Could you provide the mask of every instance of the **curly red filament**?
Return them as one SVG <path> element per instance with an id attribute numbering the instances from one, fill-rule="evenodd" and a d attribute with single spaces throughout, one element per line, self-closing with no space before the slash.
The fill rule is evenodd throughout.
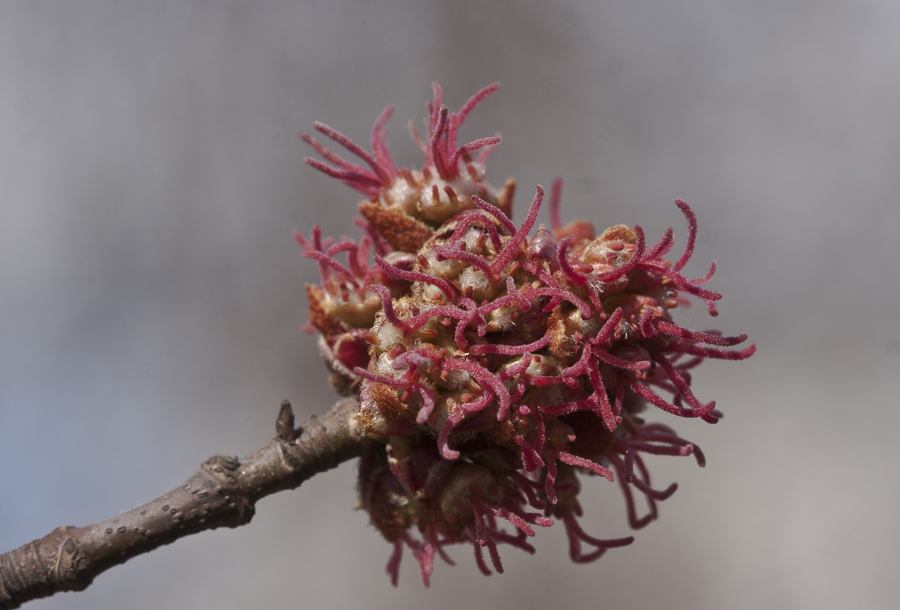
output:
<path id="1" fill-rule="evenodd" d="M 479 355 L 488 354 L 518 355 L 528 352 L 533 352 L 547 346 L 552 338 L 548 334 L 542 338 L 528 344 L 522 345 L 481 344 L 469 346 L 469 354 Z"/>
<path id="2" fill-rule="evenodd" d="M 633 378 L 629 378 L 628 383 L 633 392 L 650 403 L 664 411 L 677 416 L 686 418 L 699 417 L 702 415 L 696 411 L 678 407 L 666 401 L 644 384 Z M 711 412 L 712 407 L 708 408 Z"/>
<path id="3" fill-rule="evenodd" d="M 393 300 L 388 288 L 379 284 L 373 284 L 368 287 L 369 291 L 374 292 L 380 296 L 382 300 L 382 308 L 386 320 L 395 327 L 409 333 L 412 329 L 409 324 L 399 319 L 396 315 L 393 306 Z"/>
<path id="4" fill-rule="evenodd" d="M 674 235 L 673 230 L 670 226 L 666 230 L 662 238 L 643 255 L 643 260 L 653 260 L 664 256 L 671 248 L 674 242 Z"/>
<path id="5" fill-rule="evenodd" d="M 619 476 L 619 481 L 625 497 L 629 515 L 629 522 L 632 529 L 642 529 L 658 516 L 656 502 L 668 499 L 677 489 L 677 484 L 673 483 L 666 490 L 658 491 L 651 488 L 649 473 L 639 455 L 630 453 L 625 455 L 632 458 L 624 463 L 616 455 L 610 455 L 609 459 Z M 634 501 L 630 486 L 633 486 L 644 494 L 648 508 L 648 513 L 642 518 L 638 518 Z M 637 477 L 633 470 L 633 466 L 637 466 L 641 476 Z"/>
<path id="6" fill-rule="evenodd" d="M 425 154 L 427 159 L 429 152 L 428 147 L 422 139 L 419 134 L 414 121 L 410 119 L 407 123 L 408 130 L 410 134 L 411 138 L 418 147 Z"/>
<path id="7" fill-rule="evenodd" d="M 491 265 L 492 271 L 496 274 L 503 269 L 520 253 L 522 245 L 537 219 L 538 211 L 543 200 L 544 192 L 541 186 L 537 186 L 535 196 L 529 209 L 528 215 L 522 225 L 514 234 L 494 260 Z"/>
<path id="8" fill-rule="evenodd" d="M 416 418 L 416 423 L 422 425 L 426 423 L 432 412 L 435 406 L 435 396 L 432 390 L 420 383 L 416 382 L 411 383 L 403 379 L 396 379 L 370 372 L 356 366 L 354 373 L 362 378 L 396 388 L 418 393 L 422 398 L 422 406 L 419 411 Z"/>
<path id="9" fill-rule="evenodd" d="M 530 304 L 518 291 L 514 290 L 512 293 L 494 300 L 472 310 L 472 314 L 483 320 L 485 315 L 499 309 L 511 306 L 516 303 L 523 311 L 530 311 Z M 479 335 L 483 337 L 485 333 L 479 330 Z"/>
<path id="10" fill-rule="evenodd" d="M 621 420 L 614 415 L 607 393 L 604 381 L 596 362 L 592 357 L 587 360 L 587 371 L 589 378 L 594 390 L 589 400 L 594 404 L 594 409 L 602 419 L 607 429 L 611 432 L 615 431 L 616 427 Z M 591 351 L 587 346 L 584 351 Z"/>
<path id="11" fill-rule="evenodd" d="M 462 155 L 487 146 L 495 146 L 499 144 L 501 140 L 501 138 L 497 136 L 491 136 L 478 139 L 468 143 L 456 149 L 449 161 L 448 166 L 450 168 L 456 168 L 459 162 L 460 156 Z"/>
<path id="12" fill-rule="evenodd" d="M 519 446 L 521 453 L 521 458 L 523 467 L 526 472 L 530 472 L 544 466 L 544 462 L 535 448 L 528 444 L 526 440 L 521 435 L 514 433 L 512 437 L 515 443 Z"/>
<path id="13" fill-rule="evenodd" d="M 559 460 L 570 465 L 581 467 L 590 470 L 612 482 L 616 481 L 614 475 L 610 470 L 595 462 L 566 452 L 559 452 L 558 457 Z"/>
<path id="14" fill-rule="evenodd" d="M 313 250 L 309 250 L 302 253 L 305 258 L 311 258 L 336 271 L 356 288 L 361 288 L 352 271 L 323 252 Z"/>
<path id="15" fill-rule="evenodd" d="M 469 98 L 455 115 L 456 119 L 449 134 L 449 145 L 455 148 L 458 128 L 461 127 L 465 120 L 478 104 L 499 88 L 499 82 L 494 82 L 482 88 Z"/>
<path id="16" fill-rule="evenodd" d="M 484 165 L 487 160 L 490 156 L 498 147 L 500 140 L 500 134 L 496 131 L 494 137 L 498 138 L 497 139 L 497 143 L 487 145 L 480 149 L 480 152 L 476 160 L 478 164 Z M 511 197 L 509 200 L 511 201 Z"/>
<path id="17" fill-rule="evenodd" d="M 611 339 L 623 316 L 623 311 L 621 307 L 617 307 L 605 322 L 603 326 L 596 336 L 590 342 L 594 345 L 602 347 Z"/>
<path id="18" fill-rule="evenodd" d="M 387 106 L 374 123 L 371 135 L 371 144 L 374 157 L 378 164 L 392 181 L 397 176 L 397 172 L 386 138 L 386 124 L 393 114 L 394 110 L 394 106 Z"/>
<path id="19" fill-rule="evenodd" d="M 664 351 L 668 353 L 672 352 L 686 354 L 708 358 L 727 360 L 743 360 L 753 355 L 757 349 L 755 344 L 749 346 L 741 350 L 725 350 L 689 344 L 681 344 L 667 347 Z"/>
<path id="20" fill-rule="evenodd" d="M 562 370 L 559 375 L 561 378 L 576 377 L 583 375 L 588 374 L 588 368 L 591 355 L 591 350 L 589 346 L 585 346 L 582 351 L 578 361 L 574 364 Z"/>
<path id="21" fill-rule="evenodd" d="M 390 575 L 391 583 L 394 587 L 398 587 L 399 573 L 399 567 L 402 559 L 403 541 L 398 539 L 394 544 L 393 550 L 386 566 L 386 572 Z"/>
<path id="22" fill-rule="evenodd" d="M 328 175 L 341 181 L 352 188 L 366 195 L 373 196 L 377 195 L 383 185 L 379 180 L 365 176 L 346 170 L 341 170 L 333 168 L 314 158 L 306 157 L 304 160 L 306 164 Z"/>
<path id="23" fill-rule="evenodd" d="M 691 207 L 685 202 L 681 200 L 676 200 L 676 204 L 685 216 L 688 223 L 689 232 L 684 252 L 677 262 L 672 266 L 675 271 L 680 271 L 689 260 L 693 252 L 696 240 L 697 230 L 698 227 L 696 215 Z"/>
<path id="24" fill-rule="evenodd" d="M 360 245 L 343 236 L 339 241 L 332 245 L 326 252 L 328 256 L 333 257 L 337 254 L 343 252 L 347 252 L 348 264 L 355 278 L 363 279 L 368 271 L 367 267 L 365 254 L 360 260 Z M 366 243 L 364 237 L 362 242 Z"/>
<path id="25" fill-rule="evenodd" d="M 418 413 L 416 419 L 416 423 L 420 425 L 425 424 L 433 411 L 435 406 L 435 396 L 433 392 L 422 384 L 416 383 L 409 388 L 420 393 L 423 399 L 423 404 Z"/>
<path id="26" fill-rule="evenodd" d="M 643 230 L 639 225 L 635 225 L 634 230 L 637 235 L 638 242 L 636 251 L 632 253 L 631 257 L 624 263 L 612 271 L 598 275 L 599 279 L 604 282 L 611 282 L 621 277 L 629 272 L 636 267 L 643 257 L 645 248 L 645 238 Z"/>
<path id="27" fill-rule="evenodd" d="M 561 220 L 560 214 L 563 180 L 561 177 L 557 177 L 552 184 L 551 192 L 550 213 L 551 228 L 556 232 L 561 230 L 563 226 Z"/>
<path id="28" fill-rule="evenodd" d="M 408 327 L 411 331 L 417 330 L 432 319 L 439 316 L 465 321 L 469 321 L 472 315 L 471 312 L 461 310 L 457 307 L 446 305 L 448 306 L 437 306 L 420 313 L 409 320 Z"/>
<path id="29" fill-rule="evenodd" d="M 557 259 L 560 269 L 573 281 L 579 286 L 583 286 L 587 281 L 587 277 L 583 274 L 573 269 L 568 260 L 567 252 L 571 241 L 571 237 L 565 237 L 559 244 L 557 254 Z"/>
<path id="30" fill-rule="evenodd" d="M 685 399 L 695 412 L 702 412 L 703 416 L 715 408 L 715 401 L 712 401 L 706 405 L 702 405 L 692 392 L 683 376 L 676 370 L 665 356 L 660 354 L 654 356 L 654 360 L 661 366 L 679 392 L 681 396 Z"/>
<path id="31" fill-rule="evenodd" d="M 383 186 L 390 186 L 392 179 L 385 169 L 378 162 L 372 155 L 345 135 L 325 124 L 320 122 L 314 122 L 314 128 L 333 140 L 364 161 L 369 165 L 375 174 L 380 180 Z"/>
<path id="32" fill-rule="evenodd" d="M 640 371 L 649 369 L 651 365 L 650 361 L 629 361 L 616 357 L 595 345 L 594 354 L 597 358 L 605 363 L 620 369 L 634 371 Z"/>
<path id="33" fill-rule="evenodd" d="M 692 340 L 712 345 L 727 347 L 736 345 L 745 341 L 749 337 L 745 334 L 729 337 L 724 337 L 720 335 L 704 332 L 691 330 L 663 321 L 658 321 L 656 327 L 659 331 L 669 335 Z"/>
<path id="34" fill-rule="evenodd" d="M 507 276 L 506 281 L 507 294 L 513 297 L 520 308 L 526 312 L 531 310 L 531 305 L 529 301 L 522 296 L 515 284 L 515 282 L 512 276 Z"/>
<path id="35" fill-rule="evenodd" d="M 433 99 L 428 105 L 430 118 L 429 127 L 429 133 L 435 133 L 439 118 L 439 111 L 443 104 L 443 91 L 441 85 L 436 81 L 432 82 Z"/>
<path id="36" fill-rule="evenodd" d="M 535 289 L 533 288 L 527 290 L 522 296 L 526 298 L 533 298 L 537 296 L 548 296 L 553 297 L 570 302 L 578 308 L 583 319 L 590 319 L 593 314 L 589 305 L 583 300 L 570 291 L 549 286 Z"/>
<path id="37" fill-rule="evenodd" d="M 370 235 L 363 235 L 356 250 L 355 257 L 355 261 L 351 260 L 351 265 L 354 269 L 359 270 L 360 274 L 363 277 L 367 276 L 372 267 L 368 265 L 368 258 L 373 241 Z"/>
<path id="38" fill-rule="evenodd" d="M 617 539 L 603 540 L 592 537 L 585 533 L 577 522 L 575 515 L 570 509 L 563 514 L 563 520 L 569 541 L 569 548 L 570 558 L 576 563 L 588 563 L 594 561 L 600 557 L 610 548 L 618 548 L 630 545 L 635 541 L 633 536 Z M 596 550 L 586 554 L 581 551 L 581 542 L 594 546 Z"/>
<path id="39" fill-rule="evenodd" d="M 460 455 L 459 451 L 453 450 L 449 448 L 449 437 L 454 428 L 465 418 L 466 411 L 461 408 L 457 408 L 450 415 L 439 433 L 438 440 L 438 445 L 441 456 L 445 459 L 450 460 L 454 460 L 458 459 Z"/>
<path id="40" fill-rule="evenodd" d="M 543 285 L 558 286 L 559 284 L 548 272 L 545 268 L 536 261 L 528 259 L 527 255 L 516 260 L 512 263 L 505 273 L 511 275 L 516 271 L 522 269 L 535 276 Z"/>
<path id="41" fill-rule="evenodd" d="M 459 223 L 447 243 L 454 244 L 463 239 L 466 232 L 473 223 L 480 221 L 484 229 L 488 234 L 492 245 L 495 251 L 499 251 L 501 247 L 501 241 L 494 223 L 484 214 L 468 210 L 451 219 L 451 222 L 458 219 Z"/>
<path id="42" fill-rule="evenodd" d="M 518 229 L 506 214 L 498 207 L 485 201 L 476 195 L 471 196 L 472 202 L 480 209 L 494 216 L 507 231 L 511 234 L 515 234 Z"/>
<path id="43" fill-rule="evenodd" d="M 656 501 L 663 501 L 669 498 L 677 491 L 678 486 L 675 482 L 664 490 L 655 490 L 642 480 L 636 477 L 629 482 L 637 488 L 648 497 Z M 637 457 L 634 462 L 639 463 Z"/>
<path id="44" fill-rule="evenodd" d="M 702 284 L 708 282 L 714 275 L 716 271 L 716 260 L 711 261 L 710 268 L 706 276 L 702 278 L 691 280 L 691 283 L 695 284 Z"/>
<path id="45" fill-rule="evenodd" d="M 484 272 L 488 279 L 492 279 L 491 267 L 487 260 L 483 256 L 453 247 L 449 246 L 438 246 L 434 248 L 438 262 L 448 259 L 459 260 L 477 268 Z"/>
<path id="46" fill-rule="evenodd" d="M 438 120 L 434 128 L 430 141 L 431 161 L 439 175 L 442 179 L 446 180 L 456 175 L 452 168 L 447 166 L 447 161 L 444 157 L 444 153 L 441 149 L 441 137 L 444 133 L 447 123 L 448 110 L 446 106 L 441 106 L 438 115 Z"/>
<path id="47" fill-rule="evenodd" d="M 512 365 L 508 368 L 498 373 L 498 379 L 502 381 L 505 380 L 517 377 L 524 374 L 531 362 L 532 353 L 525 352 L 517 363 Z"/>
<path id="48" fill-rule="evenodd" d="M 379 256 L 375 255 L 375 263 L 386 273 L 395 277 L 411 282 L 419 281 L 437 286 L 446 296 L 448 300 L 453 300 L 460 295 L 459 289 L 453 284 L 442 278 L 438 278 L 424 273 L 412 271 L 403 270 L 389 263 Z"/>
<path id="49" fill-rule="evenodd" d="M 667 268 L 654 264 L 641 262 L 639 265 L 642 269 L 654 271 L 671 279 L 677 288 L 687 293 L 698 297 L 704 300 L 711 316 L 717 316 L 718 312 L 715 305 L 715 301 L 723 298 L 720 293 L 702 288 L 693 283 L 675 270 Z"/>
<path id="50" fill-rule="evenodd" d="M 477 380 L 479 384 L 493 393 L 499 401 L 498 420 L 505 418 L 509 410 L 511 401 L 509 392 L 505 385 L 490 371 L 475 362 L 461 358 L 451 358 L 443 361 L 443 366 L 448 370 L 465 371 L 469 373 Z"/>
<path id="51" fill-rule="evenodd" d="M 306 134 L 302 134 L 301 139 L 315 150 L 319 154 L 327 160 L 336 165 L 340 168 L 358 176 L 364 178 L 381 183 L 377 175 L 365 168 L 349 161 L 336 154 L 315 138 Z"/>
<path id="52" fill-rule="evenodd" d="M 363 219 L 359 218 L 354 218 L 353 223 L 364 231 L 371 240 L 375 247 L 376 253 L 381 256 L 385 256 L 392 250 L 384 238 L 380 234 L 376 233 L 369 223 Z"/>

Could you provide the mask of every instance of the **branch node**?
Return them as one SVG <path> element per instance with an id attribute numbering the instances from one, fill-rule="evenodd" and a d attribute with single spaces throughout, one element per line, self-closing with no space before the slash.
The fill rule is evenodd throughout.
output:
<path id="1" fill-rule="evenodd" d="M 240 459 L 236 456 L 229 456 L 215 455 L 206 460 L 201 467 L 211 476 L 222 485 L 230 487 L 239 486 L 238 480 L 235 473 L 240 465 Z"/>

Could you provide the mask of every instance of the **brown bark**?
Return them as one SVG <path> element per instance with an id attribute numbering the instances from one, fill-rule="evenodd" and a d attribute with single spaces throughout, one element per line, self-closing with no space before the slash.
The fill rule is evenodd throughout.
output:
<path id="1" fill-rule="evenodd" d="M 0 610 L 16 608 L 28 601 L 52 595 L 57 592 L 83 590 L 102 572 L 131 558 L 191 534 L 220 527 L 237 527 L 251 521 L 258 500 L 272 493 L 297 487 L 307 479 L 361 454 L 366 442 L 355 421 L 359 401 L 353 397 L 340 400 L 322 417 L 313 417 L 298 432 L 293 429 L 293 414 L 289 403 L 283 403 L 276 424 L 277 434 L 254 453 L 242 459 L 217 455 L 204 462 L 196 473 L 182 484 L 154 500 L 105 521 L 83 527 L 61 526 L 42 538 L 0 556 Z"/>

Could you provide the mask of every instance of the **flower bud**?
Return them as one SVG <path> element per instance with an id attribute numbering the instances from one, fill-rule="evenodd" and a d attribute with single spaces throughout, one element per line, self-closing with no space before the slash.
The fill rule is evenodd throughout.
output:
<path id="1" fill-rule="evenodd" d="M 580 220 L 563 227 L 559 221 L 560 181 L 554 184 L 551 205 L 552 230 L 534 227 L 545 194 L 539 186 L 521 225 L 510 220 L 513 181 L 498 196 L 485 181 L 484 160 L 500 138 L 486 138 L 456 147 L 456 132 L 470 111 L 497 86 L 483 88 L 456 113 L 449 113 L 436 84 L 424 141 L 412 132 L 427 157 L 421 170 L 395 168 L 385 138 L 386 111 L 375 125 L 371 154 L 324 124 L 315 127 L 367 163 L 368 168 L 346 161 L 312 138 L 306 139 L 331 165 L 312 159 L 307 163 L 339 179 L 367 197 L 359 206 L 365 237 L 359 242 L 321 240 L 317 228 L 310 239 L 297 238 L 319 266 L 323 283 L 308 287 L 311 323 L 319 331 L 324 354 L 341 390 L 360 393 L 359 424 L 375 444 L 359 465 L 359 503 L 395 550 L 387 566 L 395 584 L 404 547 L 418 560 L 427 586 L 436 555 L 446 558 L 445 546 L 472 543 L 480 570 L 491 573 L 481 551 L 486 548 L 493 568 L 502 571 L 497 545 L 503 544 L 534 552 L 527 539 L 556 520 L 564 522 L 574 562 L 593 561 L 610 548 L 631 543 L 632 537 L 604 540 L 587 535 L 580 526 L 579 477 L 593 474 L 618 483 L 625 496 L 630 523 L 636 530 L 656 517 L 658 503 L 671 495 L 676 487 L 653 488 L 643 455 L 695 456 L 702 467 L 702 453 L 667 427 L 643 419 L 653 408 L 671 415 L 714 423 L 722 416 L 714 401 L 703 403 L 693 393 L 690 370 L 707 359 L 741 360 L 756 349 L 727 350 L 747 338 L 685 328 L 675 323 L 670 310 L 694 297 L 703 301 L 713 316 L 721 295 L 700 286 L 710 278 L 688 279 L 680 273 L 693 251 L 697 219 L 688 204 L 676 202 L 688 220 L 688 244 L 677 262 L 666 259 L 675 239 L 671 228 L 652 246 L 639 226 L 616 225 L 596 236 L 592 223 Z M 643 497 L 648 511 L 641 516 L 636 496 Z"/>

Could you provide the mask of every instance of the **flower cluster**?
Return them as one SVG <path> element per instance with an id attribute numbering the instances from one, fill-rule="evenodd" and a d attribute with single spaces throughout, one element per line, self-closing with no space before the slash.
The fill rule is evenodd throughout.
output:
<path id="1" fill-rule="evenodd" d="M 387 568 L 395 585 L 404 546 L 416 557 L 427 586 L 436 554 L 450 564 L 446 546 L 471 542 L 478 567 L 484 572 L 502 571 L 498 548 L 502 543 L 533 553 L 528 537 L 560 520 L 568 535 L 571 558 L 578 563 L 595 560 L 610 548 L 631 544 L 633 537 L 605 540 L 588 535 L 580 526 L 579 475 L 592 474 L 620 483 L 632 529 L 642 528 L 656 517 L 656 503 L 670 497 L 677 485 L 660 490 L 652 486 L 644 455 L 694 456 L 702 467 L 704 454 L 665 425 L 645 422 L 641 414 L 648 405 L 676 416 L 714 423 L 722 416 L 713 401 L 702 403 L 691 389 L 691 370 L 707 358 L 737 360 L 748 358 L 756 347 L 728 350 L 747 338 L 689 329 L 674 323 L 670 311 L 696 297 L 714 317 L 720 294 L 702 286 L 715 273 L 714 263 L 705 278 L 689 279 L 680 273 L 693 252 L 697 226 L 695 214 L 685 202 L 676 202 L 689 224 L 686 248 L 674 263 L 667 257 L 675 242 L 671 227 L 655 244 L 648 244 L 641 227 L 614 226 L 597 235 L 592 224 L 579 220 L 564 226 L 558 219 L 562 181 L 555 181 L 550 197 L 551 228 L 534 228 L 545 193 L 539 185 L 521 226 L 510 220 L 515 183 L 510 180 L 499 194 L 485 180 L 484 161 L 500 140 L 494 135 L 457 147 L 457 131 L 473 108 L 498 86 L 493 84 L 479 91 L 456 112 L 448 112 L 436 83 L 423 138 L 410 128 L 426 157 L 422 170 L 396 169 L 384 135 L 390 107 L 379 117 L 372 132 L 371 153 L 328 126 L 316 123 L 316 129 L 360 159 L 365 165 L 342 158 L 313 137 L 303 137 L 327 163 L 310 157 L 306 163 L 349 185 L 367 198 L 359 204 L 362 240 L 323 240 L 317 227 L 309 238 L 296 234 L 306 256 L 318 262 L 322 285 L 307 287 L 311 320 L 337 390 L 360 395 L 359 421 L 375 444 L 359 465 L 359 503 L 394 549 Z"/>

